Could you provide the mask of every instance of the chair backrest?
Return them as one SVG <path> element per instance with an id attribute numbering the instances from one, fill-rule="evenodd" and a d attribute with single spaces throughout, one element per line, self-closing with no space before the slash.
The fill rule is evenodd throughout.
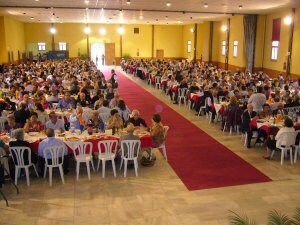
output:
<path id="1" fill-rule="evenodd" d="M 178 91 L 178 96 L 181 97 L 185 97 L 187 94 L 188 89 L 186 88 L 179 88 Z"/>
<path id="2" fill-rule="evenodd" d="M 84 142 L 80 141 L 82 142 L 76 142 L 78 143 L 77 147 L 73 150 L 74 153 L 74 157 L 75 156 L 79 157 L 79 159 L 84 160 L 86 155 L 92 155 L 92 146 L 93 146 L 91 142 Z"/>
<path id="3" fill-rule="evenodd" d="M 50 165 L 55 166 L 61 165 L 63 164 L 63 160 L 65 151 L 65 145 L 58 145 L 56 146 L 50 146 L 43 149 L 43 154 L 45 158 L 45 164 L 47 165 L 49 164 L 47 159 L 51 159 L 52 160 L 52 164 Z M 61 157 L 61 161 L 60 159 Z M 48 157 L 49 156 L 51 157 Z"/>
<path id="4" fill-rule="evenodd" d="M 0 117 L 0 131 L 4 131 L 5 123 L 7 120 L 6 118 L 2 117 Z"/>
<path id="5" fill-rule="evenodd" d="M 287 133 L 282 133 L 281 137 L 277 140 L 276 145 L 278 147 L 284 146 L 289 147 L 295 144 L 297 133 L 295 132 L 285 132 Z"/>
<path id="6" fill-rule="evenodd" d="M 156 76 L 155 78 L 155 82 L 156 84 L 160 84 L 161 81 L 161 77 L 160 76 Z"/>
<path id="7" fill-rule="evenodd" d="M 57 109 L 58 105 L 58 103 L 53 103 L 51 104 L 52 108 L 53 109 Z"/>
<path id="8" fill-rule="evenodd" d="M 109 155 L 114 153 L 115 152 L 116 152 L 118 145 L 118 140 L 102 140 L 104 141 L 99 141 L 98 143 L 98 147 L 99 155 L 104 154 L 105 154 Z M 104 148 L 104 152 L 103 150 Z"/>
<path id="9" fill-rule="evenodd" d="M 23 146 L 19 146 L 17 147 L 9 147 L 9 150 L 12 156 L 14 164 L 18 166 L 26 166 L 31 164 L 31 149 L 28 147 Z"/>
<path id="10" fill-rule="evenodd" d="M 140 148 L 141 144 L 140 140 L 122 140 L 121 143 L 122 157 L 129 159 L 133 159 L 138 157 L 138 155 Z"/>

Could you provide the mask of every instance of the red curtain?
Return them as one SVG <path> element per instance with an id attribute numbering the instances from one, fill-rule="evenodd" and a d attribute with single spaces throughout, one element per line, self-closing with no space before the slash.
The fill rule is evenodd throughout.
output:
<path id="1" fill-rule="evenodd" d="M 281 22 L 281 18 L 276 18 L 278 19 L 273 19 L 272 35 L 272 41 L 280 41 L 280 36 Z"/>

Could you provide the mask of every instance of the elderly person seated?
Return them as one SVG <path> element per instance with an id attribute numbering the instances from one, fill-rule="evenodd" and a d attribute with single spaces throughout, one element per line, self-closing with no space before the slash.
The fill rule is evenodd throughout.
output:
<path id="1" fill-rule="evenodd" d="M 267 155 L 262 157 L 265 159 L 270 160 L 271 158 L 271 154 L 272 150 L 274 150 L 278 147 L 280 147 L 277 142 L 285 133 L 294 132 L 295 132 L 295 130 L 293 122 L 290 118 L 287 117 L 284 122 L 284 127 L 281 128 L 276 135 L 274 139 L 269 138 L 267 141 Z"/>
<path id="2" fill-rule="evenodd" d="M 136 127 L 142 127 L 146 128 L 147 126 L 147 125 L 144 119 L 141 118 L 140 115 L 139 111 L 137 109 L 133 109 L 135 110 L 132 110 L 132 112 L 127 122 L 127 124 L 131 123 Z"/>
<path id="3" fill-rule="evenodd" d="M 272 117 L 271 108 L 270 110 L 270 105 L 268 104 L 264 104 L 263 106 L 263 110 L 264 111 L 260 112 L 259 117 L 261 119 L 265 119 L 270 117 L 271 115 Z"/>
<path id="4" fill-rule="evenodd" d="M 58 104 L 58 108 L 64 109 L 75 108 L 75 102 L 71 97 L 71 96 L 70 92 L 66 92 L 63 99 L 59 100 Z"/>
<path id="5" fill-rule="evenodd" d="M 42 123 L 42 122 L 38 120 L 38 114 L 36 112 L 32 112 L 34 113 L 31 113 L 31 117 L 28 119 L 27 120 L 26 125 L 25 123 L 24 128 L 25 132 L 39 132 L 45 129 L 45 127 Z"/>
<path id="6" fill-rule="evenodd" d="M 110 108 L 114 108 L 117 107 L 120 100 L 120 96 L 118 92 L 115 92 L 114 94 L 114 98 L 112 99 L 111 100 L 109 104 Z"/>
<path id="7" fill-rule="evenodd" d="M 64 156 L 63 166 L 64 174 L 66 174 L 70 171 L 68 170 L 69 162 L 69 158 L 65 156 L 68 154 L 67 148 L 63 141 L 57 138 L 55 138 L 55 134 L 54 129 L 50 128 L 47 128 L 46 131 L 47 138 L 40 142 L 39 145 L 38 150 L 39 174 L 42 175 L 44 174 L 45 160 L 48 160 L 48 163 L 51 164 L 51 155 L 44 155 L 44 152 L 43 152 L 45 148 L 53 146 L 63 146 L 64 150 L 65 158 Z"/>
<path id="8" fill-rule="evenodd" d="M 83 107 L 89 107 L 90 103 L 90 101 L 86 98 L 86 94 L 84 92 L 80 92 L 77 99 L 76 104 L 77 105 L 79 105 Z"/>
<path id="9" fill-rule="evenodd" d="M 99 116 L 99 114 L 97 110 L 93 110 L 91 116 L 90 120 L 92 121 L 93 127 L 93 128 L 100 129 L 101 129 L 101 123 L 103 127 L 104 125 L 104 124 L 101 120 Z"/>
<path id="10" fill-rule="evenodd" d="M 83 130 L 85 125 L 85 121 L 83 117 L 83 110 L 81 106 L 79 106 L 76 108 L 76 112 L 71 114 L 69 119 L 70 123 L 70 127 L 74 127 L 76 129 L 80 129 L 81 131 Z"/>
<path id="11" fill-rule="evenodd" d="M 4 127 L 4 129 L 7 133 L 11 133 L 14 129 L 21 128 L 21 126 L 18 122 L 17 124 L 14 117 L 15 116 L 11 114 L 7 116 L 7 122 Z"/>
<path id="12" fill-rule="evenodd" d="M 119 115 L 118 110 L 116 109 L 112 109 L 110 113 L 111 115 L 108 120 L 107 122 L 108 126 L 106 127 L 109 129 L 111 129 L 118 128 L 116 129 L 123 128 L 123 121 Z"/>
<path id="13" fill-rule="evenodd" d="M 25 134 L 25 130 L 21 128 L 17 128 L 19 129 L 14 130 L 14 136 L 15 140 L 14 141 L 10 141 L 9 144 L 10 147 L 27 147 L 31 150 L 31 146 L 30 143 L 24 140 Z M 36 164 L 38 160 L 38 158 L 37 154 L 31 151 L 31 155 L 31 159 L 32 163 Z M 27 164 L 28 164 L 28 153 L 26 150 L 23 155 L 24 163 Z M 14 160 L 15 163 L 18 160 Z M 15 156 L 13 155 L 13 157 L 17 157 Z"/>
<path id="14" fill-rule="evenodd" d="M 250 125 L 251 120 L 256 119 L 257 119 L 257 111 L 256 113 L 253 109 L 253 105 L 252 104 L 248 104 L 247 106 L 247 110 L 244 111 L 242 118 L 243 126 L 242 126 L 244 134 L 245 133 L 247 133 L 247 148 L 251 148 L 251 141 L 253 133 L 251 128 Z"/>
<path id="15" fill-rule="evenodd" d="M 51 128 L 54 130 L 58 130 L 63 131 L 65 130 L 64 122 L 63 119 L 58 119 L 58 117 L 56 113 L 54 112 L 56 111 L 51 111 L 49 114 L 49 116 L 50 120 L 46 123 L 45 127 L 46 129 Z"/>

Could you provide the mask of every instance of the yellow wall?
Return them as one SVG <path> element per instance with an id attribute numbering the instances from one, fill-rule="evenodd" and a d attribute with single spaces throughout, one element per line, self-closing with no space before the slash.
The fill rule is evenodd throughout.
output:
<path id="1" fill-rule="evenodd" d="M 192 60 L 194 56 L 194 48 L 195 44 L 194 39 L 194 33 L 190 31 L 195 29 L 195 25 L 194 24 L 190 24 L 188 25 L 183 25 L 183 38 L 182 47 L 183 58 L 185 58 L 189 60 Z M 188 52 L 188 41 L 191 41 L 192 45 L 191 46 L 191 50 L 192 51 Z"/>
<path id="2" fill-rule="evenodd" d="M 150 57 L 152 56 L 152 25 L 126 25 L 126 30 L 123 36 L 123 54 L 128 54 L 133 57 Z M 139 28 L 139 34 L 134 34 L 134 28 Z M 138 56 L 137 52 L 139 52 L 139 56 Z"/>
<path id="3" fill-rule="evenodd" d="M 265 33 L 265 28 L 266 16 L 261 15 L 257 17 L 257 25 L 255 49 L 255 53 L 254 66 L 255 68 L 259 68 L 259 71 L 263 66 L 264 49 Z"/>
<path id="4" fill-rule="evenodd" d="M 183 55 L 182 49 L 183 37 L 183 26 L 179 25 L 156 25 L 154 29 L 155 29 L 154 34 L 154 58 L 156 55 L 156 50 L 159 49 L 163 49 L 164 51 L 164 57 L 182 57 Z"/>
<path id="5" fill-rule="evenodd" d="M 299 52 L 300 46 L 300 8 L 296 9 L 296 14 L 295 19 L 294 30 L 293 43 L 293 47 L 291 65 L 291 73 L 294 74 L 300 75 L 300 65 L 299 61 L 300 57 L 300 50 Z"/>
<path id="6" fill-rule="evenodd" d="M 224 57 L 221 58 L 221 42 L 222 40 L 226 40 L 226 36 L 222 33 L 220 32 L 223 22 L 214 22 L 213 25 L 213 34 L 212 55 L 212 61 L 215 62 L 220 62 L 220 61 L 224 62 Z"/>
<path id="7" fill-rule="evenodd" d="M 2 17 L 4 16 L 0 17 L 0 64 L 6 62 L 7 62 L 7 58 L 6 43 L 5 32 L 4 21 L 4 17 Z"/>
<path id="8" fill-rule="evenodd" d="M 283 68 L 283 63 L 286 62 L 286 58 L 288 50 L 289 34 L 290 27 L 284 24 L 283 20 L 286 15 L 288 15 L 288 11 L 281 11 L 283 12 L 279 12 L 272 14 L 267 15 L 266 22 L 266 33 L 264 51 L 264 64 L 263 62 L 264 68 L 265 68 L 278 71 L 284 71 Z M 281 23 L 280 40 L 279 45 L 278 60 L 271 60 L 271 55 L 272 33 L 272 29 L 273 19 L 277 19 L 278 18 L 283 18 L 281 19 Z"/>
<path id="9" fill-rule="evenodd" d="M 24 24 L 21 22 L 12 19 L 8 17 L 0 17 L 0 63 L 4 63 L 8 62 L 8 52 L 10 52 L 13 57 L 14 61 L 18 61 L 18 50 L 20 53 L 20 57 L 23 52 L 25 52 L 24 30 Z"/>
<path id="10" fill-rule="evenodd" d="M 201 58 L 201 54 L 202 56 L 202 60 L 206 62 L 209 61 L 209 50 L 210 32 L 210 22 L 204 22 L 197 25 L 198 26 L 197 31 L 198 31 L 197 36 L 197 53 L 196 58 L 199 59 Z"/>
<path id="11" fill-rule="evenodd" d="M 244 48 L 244 41 L 243 16 L 232 16 L 230 20 L 230 31 L 229 50 L 229 55 L 228 64 L 243 68 L 246 67 L 246 62 Z M 237 57 L 233 57 L 233 43 L 234 41 L 238 41 L 238 48 Z"/>

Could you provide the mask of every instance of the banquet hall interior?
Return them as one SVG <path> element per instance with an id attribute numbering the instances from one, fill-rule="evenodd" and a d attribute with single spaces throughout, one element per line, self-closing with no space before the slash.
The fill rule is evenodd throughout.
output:
<path id="1" fill-rule="evenodd" d="M 228 103 L 216 102 L 213 108 L 201 94 L 185 93 L 184 100 L 177 100 L 182 81 L 178 81 L 176 90 L 172 88 L 172 78 L 182 77 L 200 85 L 200 93 L 215 89 L 214 84 L 220 88 L 230 85 L 228 101 L 232 98 L 236 86 L 242 93 L 243 85 L 256 93 L 257 86 L 279 84 L 267 94 L 274 104 L 277 93 L 283 103 L 299 95 L 300 83 L 300 0 L 283 1 L 279 0 L 209 0 L 163 0 L 159 1 L 139 0 L 0 0 L 0 103 L 8 97 L 20 107 L 18 97 L 9 97 L 10 88 L 7 78 L 14 77 L 17 83 L 22 72 L 28 71 L 37 77 L 30 77 L 29 82 L 37 79 L 41 71 L 46 74 L 45 83 L 54 78 L 53 71 L 59 71 L 55 77 L 62 77 L 73 72 L 79 80 L 94 82 L 94 75 L 102 73 L 104 78 L 110 83 L 114 69 L 118 84 L 114 89 L 112 100 L 117 93 L 131 112 L 136 108 L 149 127 L 153 124 L 154 113 L 161 115 L 161 124 L 170 127 L 163 143 L 166 149 L 166 156 L 162 149 L 147 143 L 149 130 L 139 133 L 141 146 L 152 149 L 154 165 L 142 165 L 139 160 L 137 168 L 129 167 L 124 178 L 124 166 L 120 170 L 120 162 L 116 160 L 116 177 L 110 162 L 106 162 L 105 177 L 102 173 L 105 167 L 97 169 L 99 145 L 93 144 L 93 159 L 96 171 L 81 164 L 79 180 L 76 173 L 76 157 L 71 153 L 68 172 L 62 182 L 59 170 L 53 170 L 52 186 L 47 178 L 37 177 L 34 170 L 30 168 L 30 186 L 23 172 L 18 178 L 19 195 L 14 187 L 15 177 L 6 179 L 0 190 L 7 199 L 9 207 L 0 194 L 0 225 L 24 225 L 77 225 L 81 224 L 118 225 L 229 225 L 233 214 L 246 215 L 260 224 L 267 224 L 270 211 L 274 210 L 292 217 L 300 206 L 300 160 L 296 153 L 299 142 L 287 155 L 275 150 L 274 156 L 267 156 L 266 144 L 282 127 L 283 121 L 275 127 L 276 114 L 271 122 L 266 123 L 255 120 L 255 130 L 251 135 L 262 130 L 268 137 L 256 144 L 254 139 L 247 143 L 250 133 L 239 126 L 226 125 Z M 293 109 L 283 117 L 293 117 L 300 112 L 300 104 L 289 108 Z M 248 110 L 250 96 L 240 99 L 242 103 L 242 113 Z M 60 103 L 49 106 L 59 115 L 66 115 L 68 110 L 58 110 Z M 64 70 L 61 65 L 71 66 L 80 65 L 80 71 Z M 293 126 L 300 129 L 300 115 L 296 116 Z M 108 139 L 96 130 L 94 138 Z M 0 144 L 9 142 L 2 141 L 5 132 L 1 127 Z M 197 109 L 197 101 L 204 98 L 204 111 L 202 104 Z M 39 147 L 31 145 L 33 153 L 40 153 Z M 43 138 L 30 137 L 41 144 Z M 168 72 L 164 75 L 157 71 L 162 68 Z M 34 94 L 29 92 L 29 98 L 34 99 Z M 1 109 L 2 117 L 9 118 Z M 86 173 L 91 169 L 91 180 Z M 36 84 L 36 93 L 42 87 Z M 181 74 L 175 74 L 180 67 Z M 21 72 L 13 75 L 14 70 Z M 272 127 L 277 129 L 274 135 Z"/>

